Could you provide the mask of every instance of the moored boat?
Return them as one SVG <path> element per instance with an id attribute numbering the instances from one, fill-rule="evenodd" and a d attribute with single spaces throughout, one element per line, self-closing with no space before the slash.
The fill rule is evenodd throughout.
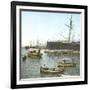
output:
<path id="1" fill-rule="evenodd" d="M 58 74 L 63 73 L 64 69 L 64 67 L 62 65 L 61 67 L 57 68 L 59 67 L 55 68 L 48 68 L 40 67 L 40 71 L 41 73 L 52 74 Z"/>
<path id="2" fill-rule="evenodd" d="M 75 67 L 76 66 L 76 62 L 75 64 L 72 59 L 68 58 L 65 58 L 61 60 L 64 62 L 59 62 L 58 65 L 59 68 L 62 64 L 64 67 Z"/>
<path id="3" fill-rule="evenodd" d="M 58 64 L 58 66 L 59 68 L 61 64 L 65 67 L 72 67 L 76 66 L 76 63 L 62 63 Z"/>
<path id="4" fill-rule="evenodd" d="M 30 49 L 27 54 L 28 57 L 41 57 L 42 55 L 41 51 L 40 53 L 40 48 L 39 50 L 35 49 L 32 50 Z"/>

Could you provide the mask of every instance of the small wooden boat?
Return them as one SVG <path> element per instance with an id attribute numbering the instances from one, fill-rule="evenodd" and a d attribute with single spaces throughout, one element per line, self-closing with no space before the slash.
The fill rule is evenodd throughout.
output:
<path id="1" fill-rule="evenodd" d="M 58 67 L 60 67 L 62 65 L 65 67 L 75 67 L 76 65 L 77 64 L 73 62 L 72 59 L 68 58 L 66 58 L 62 59 L 63 62 L 58 63 Z M 68 61 L 69 61 L 69 62 L 68 63 Z"/>
<path id="2" fill-rule="evenodd" d="M 58 74 L 63 73 L 64 69 L 64 67 L 58 68 L 46 68 L 40 67 L 40 71 L 41 73 L 52 74 Z"/>
<path id="3" fill-rule="evenodd" d="M 28 53 L 28 57 L 41 57 L 42 55 L 43 54 L 33 53 Z"/>
<path id="4" fill-rule="evenodd" d="M 40 50 L 34 50 L 36 49 L 33 50 L 29 50 L 27 54 L 28 57 L 41 57 L 42 56 L 42 52 L 41 54 Z"/>
<path id="5" fill-rule="evenodd" d="M 76 65 L 76 63 L 60 63 L 58 66 L 59 68 L 61 64 L 65 67 L 75 67 Z"/>

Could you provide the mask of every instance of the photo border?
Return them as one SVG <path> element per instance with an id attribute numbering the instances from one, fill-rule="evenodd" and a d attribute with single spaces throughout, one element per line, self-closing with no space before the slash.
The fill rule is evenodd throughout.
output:
<path id="1" fill-rule="evenodd" d="M 38 87 L 42 87 L 55 86 L 59 86 L 72 85 L 87 84 L 88 80 L 87 81 L 88 77 L 87 73 L 87 66 L 88 68 L 87 63 L 87 53 L 88 55 L 87 50 L 87 25 L 88 27 L 87 19 L 87 15 L 88 17 L 87 12 L 87 6 L 80 5 L 76 5 L 60 4 L 44 3 L 30 2 L 26 2 L 12 1 L 11 4 L 11 87 L 12 89 L 17 88 L 25 88 Z M 84 55 L 84 81 L 80 81 L 66 82 L 60 82 L 48 83 L 44 83 L 40 84 L 42 83 L 38 84 L 40 83 L 36 84 L 23 84 L 17 85 L 17 73 L 16 75 L 17 71 L 16 66 L 17 66 L 16 55 L 17 57 L 17 52 L 16 45 L 17 47 L 17 42 L 16 42 L 17 40 L 16 35 L 17 37 L 16 24 L 16 16 L 17 18 L 16 11 L 16 7 L 19 6 L 32 6 L 37 7 L 35 6 L 40 7 L 45 7 L 60 8 L 68 8 L 79 9 L 83 9 L 84 11 L 84 22 L 85 20 L 84 25 L 84 37 L 85 35 L 84 40 L 85 38 L 84 43 L 84 52 L 85 50 Z"/>

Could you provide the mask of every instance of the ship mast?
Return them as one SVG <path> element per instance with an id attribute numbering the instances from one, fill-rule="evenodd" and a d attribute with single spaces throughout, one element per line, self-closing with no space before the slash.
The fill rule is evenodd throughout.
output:
<path id="1" fill-rule="evenodd" d="M 70 43 L 71 42 L 71 38 L 72 26 L 72 16 L 71 16 L 69 25 L 65 24 L 69 29 L 68 41 Z"/>

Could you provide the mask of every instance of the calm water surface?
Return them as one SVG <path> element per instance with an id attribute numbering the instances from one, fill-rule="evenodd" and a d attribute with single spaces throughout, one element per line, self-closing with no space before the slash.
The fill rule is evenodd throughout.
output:
<path id="1" fill-rule="evenodd" d="M 54 55 L 46 53 L 43 52 L 42 58 L 27 58 L 24 62 L 22 58 L 21 59 L 21 63 L 20 67 L 21 65 L 20 69 L 21 68 L 20 72 L 21 70 L 20 75 L 21 79 L 28 78 L 33 78 L 48 77 L 59 77 L 62 75 L 60 74 L 44 74 L 40 73 L 40 67 L 45 65 L 47 67 L 52 68 L 56 66 L 58 62 L 61 62 L 62 58 L 72 58 L 73 60 L 73 62 L 77 63 L 76 67 L 71 67 L 65 68 L 64 73 L 62 74 L 69 75 L 79 75 L 80 73 L 80 55 L 61 55 L 63 54 L 58 55 Z M 23 48 L 21 52 L 22 56 L 26 54 L 28 52 Z"/>

